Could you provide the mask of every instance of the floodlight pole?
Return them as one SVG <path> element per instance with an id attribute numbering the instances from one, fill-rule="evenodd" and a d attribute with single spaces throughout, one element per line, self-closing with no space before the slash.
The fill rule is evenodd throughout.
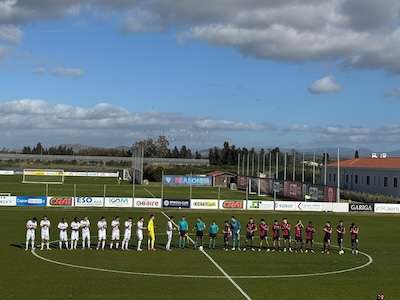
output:
<path id="1" fill-rule="evenodd" d="M 238 152 L 238 159 L 237 172 L 238 177 L 240 174 L 240 152 Z"/>
<path id="2" fill-rule="evenodd" d="M 288 180 L 287 179 L 287 154 L 285 151 L 284 158 L 284 181 Z"/>
<path id="3" fill-rule="evenodd" d="M 305 181 L 305 155 L 303 151 L 302 156 L 302 183 L 306 182 Z"/>
<path id="4" fill-rule="evenodd" d="M 260 177 L 260 152 L 257 152 L 257 177 Z"/>
<path id="5" fill-rule="evenodd" d="M 269 178 L 272 178 L 272 153 L 270 150 L 269 155 Z"/>
<path id="6" fill-rule="evenodd" d="M 103 191 L 103 196 L 105 199 L 106 195 L 106 184 L 104 184 Z"/>
<path id="7" fill-rule="evenodd" d="M 161 200 L 163 200 L 164 196 L 164 170 L 162 170 L 161 186 Z"/>
<path id="8" fill-rule="evenodd" d="M 340 150 L 338 147 L 337 152 L 337 173 L 338 171 L 337 178 L 337 202 L 340 202 Z"/>
<path id="9" fill-rule="evenodd" d="M 316 164 L 315 160 L 316 160 L 315 156 L 315 152 L 314 151 L 313 158 L 312 173 L 312 182 L 314 186 L 315 184 L 315 162 Z"/>
<path id="10" fill-rule="evenodd" d="M 296 180 L 296 153 L 294 150 L 293 155 L 293 182 L 297 181 Z"/>
<path id="11" fill-rule="evenodd" d="M 328 185 L 327 184 L 327 154 L 325 150 L 324 157 L 324 186 Z"/>
<path id="12" fill-rule="evenodd" d="M 249 156 L 250 154 L 248 151 L 247 156 L 247 164 L 246 169 L 247 167 L 246 174 L 248 178 L 249 175 L 249 158 L 250 160 Z"/>

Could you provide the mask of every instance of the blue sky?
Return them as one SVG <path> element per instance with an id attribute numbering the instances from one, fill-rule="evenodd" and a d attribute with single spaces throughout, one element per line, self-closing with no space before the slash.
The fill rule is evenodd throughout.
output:
<path id="1" fill-rule="evenodd" d="M 212 0 L 203 11 L 194 0 L 183 4 L 168 0 L 168 9 L 161 3 L 150 5 L 145 2 L 94 0 L 83 2 L 75 0 L 49 5 L 46 0 L 38 0 L 35 5 L 22 0 L 16 1 L 0 1 L 0 78 L 2 85 L 0 96 L 0 129 L 4 134 L 1 145 L 12 148 L 41 141 L 48 145 L 62 143 L 79 143 L 105 146 L 128 145 L 139 139 L 165 134 L 177 145 L 185 144 L 200 149 L 228 140 L 238 145 L 296 147 L 300 148 L 337 146 L 368 147 L 378 150 L 399 149 L 400 125 L 398 115 L 400 100 L 400 49 L 399 4 L 395 1 L 383 1 L 378 12 L 373 1 L 353 1 L 360 6 L 354 7 L 344 1 L 327 1 L 322 5 L 309 0 L 301 4 L 287 0 L 278 5 L 272 1 L 234 1 L 229 5 L 223 0 L 218 6 Z M 312 20 L 298 17 L 312 12 Z M 398 13 L 388 17 L 387 11 Z"/>

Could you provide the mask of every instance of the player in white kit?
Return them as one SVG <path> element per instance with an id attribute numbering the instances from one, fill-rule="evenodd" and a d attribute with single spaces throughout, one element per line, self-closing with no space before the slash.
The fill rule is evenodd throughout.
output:
<path id="1" fill-rule="evenodd" d="M 85 245 L 87 242 L 87 246 L 90 250 L 91 249 L 90 238 L 90 222 L 88 218 L 89 217 L 85 217 L 80 223 L 82 230 L 82 249 L 85 249 Z"/>
<path id="2" fill-rule="evenodd" d="M 132 217 L 129 217 L 127 221 L 125 221 L 125 226 L 124 237 L 122 243 L 121 250 L 129 250 L 129 242 L 131 238 L 131 232 L 133 224 L 133 220 Z"/>
<path id="3" fill-rule="evenodd" d="M 119 247 L 120 233 L 119 225 L 120 227 L 120 221 L 118 216 L 117 216 L 112 220 L 111 224 L 112 230 L 112 234 L 110 248 L 111 250 L 113 247 L 114 241 L 116 241 L 116 249 L 120 248 Z"/>
<path id="4" fill-rule="evenodd" d="M 105 218 L 104 216 L 98 221 L 97 225 L 98 229 L 98 242 L 96 250 L 100 250 L 100 244 L 103 251 L 105 247 L 106 236 L 106 233 L 107 223 Z"/>
<path id="5" fill-rule="evenodd" d="M 175 230 L 173 223 L 173 218 L 174 217 L 170 216 L 168 221 L 167 224 L 167 231 L 166 229 L 167 236 L 167 240 L 166 249 L 167 251 L 171 251 L 171 244 L 173 233 L 174 228 Z"/>
<path id="6" fill-rule="evenodd" d="M 79 221 L 76 216 L 71 223 L 71 230 L 72 228 L 71 235 L 71 246 L 70 250 L 75 250 L 77 249 L 77 245 L 79 238 L 80 221 Z"/>
<path id="7" fill-rule="evenodd" d="M 40 221 L 41 235 L 42 243 L 41 241 L 41 246 L 40 250 L 43 250 L 44 248 L 45 243 L 46 245 L 47 250 L 51 250 L 49 246 L 49 234 L 50 222 L 47 217 L 48 216 L 44 216 L 42 220 Z"/>
<path id="8" fill-rule="evenodd" d="M 62 245 L 64 241 L 66 248 L 67 250 L 68 248 L 68 240 L 67 229 L 69 225 L 68 224 L 65 220 L 66 219 L 62 218 L 58 225 L 59 233 L 59 249 L 62 249 Z"/>
<path id="9" fill-rule="evenodd" d="M 142 251 L 141 246 L 143 239 L 143 230 L 147 229 L 144 226 L 144 218 L 142 217 L 138 220 L 137 224 L 137 228 L 136 233 L 138 241 L 137 246 L 137 251 Z"/>
<path id="10" fill-rule="evenodd" d="M 34 218 L 28 220 L 26 224 L 26 244 L 25 251 L 27 251 L 29 247 L 29 242 L 31 242 L 31 249 L 34 250 L 35 248 L 35 231 L 37 227 L 37 219 L 36 217 L 32 217 Z"/>

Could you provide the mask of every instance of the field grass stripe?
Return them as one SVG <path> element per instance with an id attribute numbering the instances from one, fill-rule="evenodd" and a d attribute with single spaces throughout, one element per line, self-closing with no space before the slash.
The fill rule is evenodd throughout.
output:
<path id="1" fill-rule="evenodd" d="M 227 280 L 231 282 L 234 287 L 241 293 L 246 300 L 251 300 L 251 297 L 241 288 L 223 268 L 207 253 L 201 248 L 200 250 L 212 263 L 224 276 Z M 161 210 L 161 213 L 170 221 L 174 224 L 174 226 L 178 228 L 178 226 L 174 221 L 170 219 L 168 215 Z M 195 242 L 188 235 L 188 239 L 194 244 Z"/>

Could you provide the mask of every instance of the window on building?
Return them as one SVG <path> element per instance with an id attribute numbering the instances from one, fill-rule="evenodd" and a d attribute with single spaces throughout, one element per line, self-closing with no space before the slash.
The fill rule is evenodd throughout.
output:
<path id="1" fill-rule="evenodd" d="M 346 184 L 350 183 L 349 182 L 349 176 L 350 175 L 346 174 Z"/>
<path id="2" fill-rule="evenodd" d="M 397 188 L 398 186 L 398 179 L 396 176 L 393 180 L 393 184 L 394 188 Z"/>
<path id="3" fill-rule="evenodd" d="M 329 181 L 332 181 L 332 175 L 333 174 L 329 173 Z"/>
<path id="4" fill-rule="evenodd" d="M 336 183 L 336 174 L 333 174 L 333 182 Z"/>
<path id="5" fill-rule="evenodd" d="M 370 185 L 370 176 L 366 176 L 366 184 L 369 185 Z"/>
<path id="6" fill-rule="evenodd" d="M 358 175 L 355 175 L 355 184 L 358 184 Z"/>
<path id="7" fill-rule="evenodd" d="M 384 177 L 384 187 L 387 187 L 388 185 L 388 177 Z"/>
<path id="8" fill-rule="evenodd" d="M 375 186 L 376 184 L 376 176 L 374 176 L 373 183 Z"/>

